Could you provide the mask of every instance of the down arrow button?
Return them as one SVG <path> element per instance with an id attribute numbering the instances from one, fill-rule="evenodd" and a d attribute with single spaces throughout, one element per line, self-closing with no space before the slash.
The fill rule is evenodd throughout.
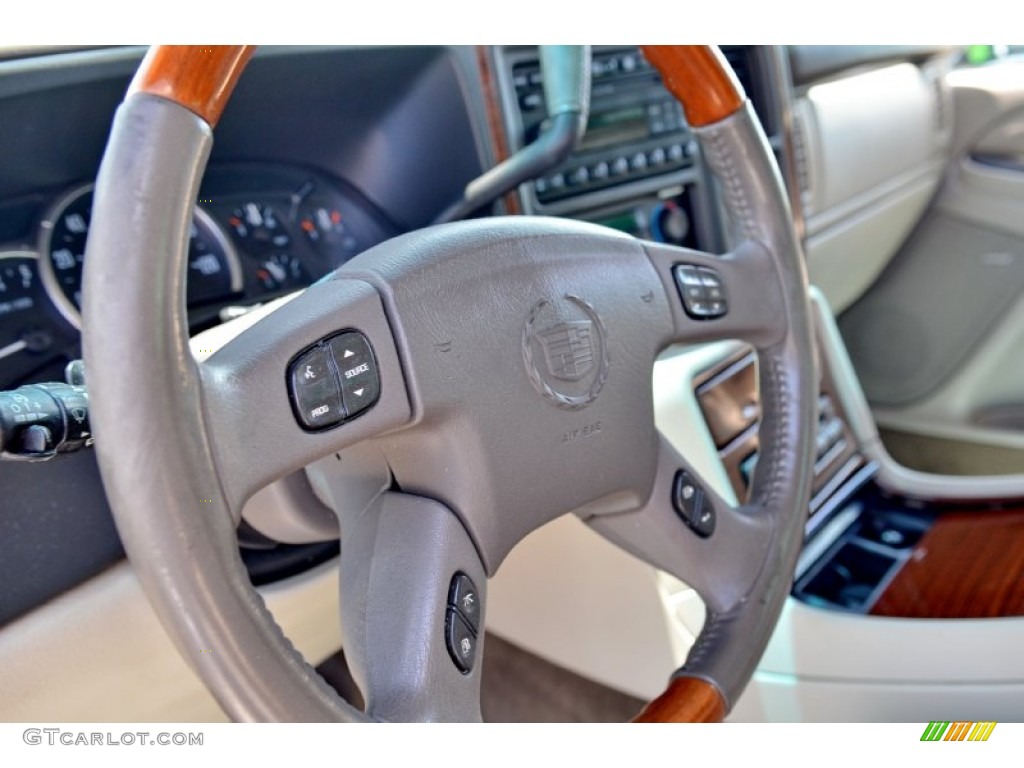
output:
<path id="1" fill-rule="evenodd" d="M 377 401 L 380 391 L 379 371 L 371 348 L 365 336 L 358 332 L 347 332 L 330 339 L 329 344 L 338 370 L 344 402 L 350 418 L 364 411 Z"/>

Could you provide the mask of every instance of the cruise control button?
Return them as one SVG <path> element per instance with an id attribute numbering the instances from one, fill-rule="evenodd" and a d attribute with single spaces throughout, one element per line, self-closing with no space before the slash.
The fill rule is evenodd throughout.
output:
<path id="1" fill-rule="evenodd" d="M 676 280 L 686 311 L 692 315 L 695 311 L 694 307 L 699 304 L 703 304 L 706 300 L 704 285 L 700 275 L 693 266 L 681 265 L 675 269 Z"/>
<path id="2" fill-rule="evenodd" d="M 343 421 L 346 415 L 340 390 L 330 364 L 329 351 L 324 347 L 318 345 L 300 356 L 292 364 L 289 377 L 293 405 L 300 425 L 307 429 L 316 430 L 327 428 Z"/>
<path id="3" fill-rule="evenodd" d="M 698 272 L 701 278 L 705 291 L 706 298 L 710 301 L 724 301 L 725 297 L 723 284 L 720 276 L 712 270 L 707 268 L 699 268 Z"/>
<path id="4" fill-rule="evenodd" d="M 673 505 L 677 513 L 687 525 L 702 538 L 706 538 L 713 534 L 715 527 L 716 517 L 713 505 L 704 490 L 692 477 L 688 472 L 681 470 L 676 475 L 673 486 L 672 497 Z"/>
<path id="5" fill-rule="evenodd" d="M 338 369 L 344 403 L 349 417 L 355 416 L 370 407 L 378 398 L 380 391 L 379 373 L 369 343 L 362 334 L 354 332 L 342 334 L 330 340 L 329 345 Z"/>
<path id="6" fill-rule="evenodd" d="M 454 575 L 451 582 L 449 592 L 449 606 L 457 609 L 462 616 L 470 625 L 475 632 L 479 632 L 479 620 L 481 611 L 480 604 L 480 598 L 475 585 L 469 577 L 463 573 L 459 572 Z"/>
<path id="7" fill-rule="evenodd" d="M 727 314 L 727 304 L 723 301 L 708 301 L 706 307 L 705 316 L 709 318 L 718 318 Z"/>
<path id="8" fill-rule="evenodd" d="M 470 627 L 454 608 L 448 607 L 446 615 L 445 633 L 447 649 L 453 661 L 458 669 L 466 675 L 472 670 L 475 660 L 477 640 Z"/>
<path id="9" fill-rule="evenodd" d="M 719 274 L 710 268 L 699 268 L 698 271 L 704 287 L 705 297 L 709 304 L 709 312 L 711 317 L 721 317 L 727 313 L 727 301 L 723 281 Z"/>

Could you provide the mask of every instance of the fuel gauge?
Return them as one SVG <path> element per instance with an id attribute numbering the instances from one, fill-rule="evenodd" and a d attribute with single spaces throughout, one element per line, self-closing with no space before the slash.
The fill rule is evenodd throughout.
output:
<path id="1" fill-rule="evenodd" d="M 303 234 L 310 244 L 323 255 L 328 256 L 335 266 L 356 254 L 358 245 L 345 216 L 339 208 L 330 205 L 304 204 L 300 210 L 299 226 Z"/>
<path id="2" fill-rule="evenodd" d="M 288 287 L 299 287 L 309 282 L 304 268 L 299 260 L 289 253 L 281 252 L 262 259 L 256 273 L 257 277 L 264 288 L 270 292 Z"/>

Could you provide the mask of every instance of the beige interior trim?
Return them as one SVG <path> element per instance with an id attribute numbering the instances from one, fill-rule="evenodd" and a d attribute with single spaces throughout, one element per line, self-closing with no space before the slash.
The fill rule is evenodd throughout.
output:
<path id="1" fill-rule="evenodd" d="M 8 625 L 0 633 L 0 692 L 0 722 L 217 722 L 226 719 L 222 711 L 173 646 L 151 608 L 128 562 L 123 562 Z M 308 661 L 317 665 L 341 646 L 338 600 L 337 561 L 331 561 L 310 572 L 260 590 L 274 616 Z"/>
<path id="2" fill-rule="evenodd" d="M 903 407 L 875 407 L 874 416 L 880 426 L 908 433 L 1020 450 L 1024 448 L 1024 432 L 983 428 L 972 423 L 972 415 L 981 408 L 1024 402 L 1024 298 L 1022 296 L 998 322 L 973 351 L 969 360 L 925 399 Z M 935 207 L 950 216 L 1024 239 L 1024 173 L 989 167 L 965 158 L 951 168 Z M 988 259 L 1020 259 L 1020 253 L 992 253 Z M 1023 80 L 1017 84 L 1024 95 Z M 1024 76 L 1024 66 L 1015 69 Z M 1024 112 L 1020 119 L 1024 125 Z"/>
<path id="3" fill-rule="evenodd" d="M 894 186 L 886 185 L 887 191 L 881 196 L 871 195 L 872 202 L 825 228 L 817 227 L 816 232 L 805 239 L 805 251 L 811 280 L 828 298 L 831 304 L 840 312 L 854 303 L 871 285 L 888 264 L 922 215 L 933 195 L 941 177 L 941 165 L 936 163 L 903 178 Z"/>
<path id="4" fill-rule="evenodd" d="M 927 398 L 900 409 L 875 408 L 874 418 L 880 426 L 905 432 L 1005 447 L 1024 451 L 1024 432 L 979 427 L 971 423 L 971 417 L 978 409 L 1003 403 L 1024 402 L 1024 296 L 1022 296 L 999 324 L 974 351 L 968 363 Z"/>
<path id="5" fill-rule="evenodd" d="M 807 231 L 813 231 L 813 217 L 880 185 L 894 177 L 927 164 L 942 148 L 937 116 L 939 107 L 935 90 L 918 67 L 904 63 L 812 86 L 806 93 L 805 117 L 813 195 Z"/>
<path id="6" fill-rule="evenodd" d="M 949 133 L 942 120 L 946 96 L 941 86 L 940 74 L 905 62 L 811 86 L 793 108 L 799 123 L 802 151 L 803 206 L 806 224 L 805 249 L 811 279 L 825 294 L 836 311 L 842 311 L 862 295 L 884 269 L 914 227 L 937 188 L 943 173 Z"/>
<path id="7" fill-rule="evenodd" d="M 849 425 L 865 455 L 880 466 L 875 480 L 883 487 L 893 492 L 913 497 L 970 500 L 974 499 L 1013 498 L 1024 496 L 1024 474 L 964 477 L 924 473 L 901 466 L 889 455 L 880 439 L 874 416 L 864 394 L 826 298 L 821 291 L 812 286 L 811 291 L 812 305 L 821 345 L 822 361 L 832 371 L 835 392 L 849 418 Z"/>
<path id="8" fill-rule="evenodd" d="M 969 158 L 963 158 L 950 169 L 940 197 L 936 200 L 936 208 L 958 218 L 1013 235 L 1024 237 L 1024 172 L 1020 172 L 981 164 Z M 1024 131 L 1024 113 L 1020 125 Z M 1020 85 L 1024 91 L 1024 80 Z"/>
<path id="9" fill-rule="evenodd" d="M 982 138 L 983 133 L 991 129 L 994 122 L 1019 110 L 1024 110 L 1024 62 L 1019 59 L 1008 59 L 980 67 L 963 67 L 948 73 L 947 82 L 952 89 L 955 114 L 953 148 L 954 153 L 958 154 L 966 150 Z"/>

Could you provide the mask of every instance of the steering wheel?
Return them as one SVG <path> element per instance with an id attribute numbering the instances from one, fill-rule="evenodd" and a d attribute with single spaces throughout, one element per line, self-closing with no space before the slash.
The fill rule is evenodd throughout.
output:
<path id="1" fill-rule="evenodd" d="M 486 582 L 515 544 L 543 523 L 572 512 L 611 541 L 696 588 L 708 607 L 704 629 L 663 695 L 646 707 L 641 720 L 719 720 L 749 681 L 791 585 L 808 502 L 816 389 L 805 270 L 776 166 L 753 110 L 718 50 L 700 45 L 644 49 L 680 100 L 743 243 L 723 257 L 644 241 L 594 225 L 548 218 L 503 217 L 450 224 L 405 234 L 362 254 L 246 329 L 200 364 L 191 355 L 184 304 L 189 223 L 219 116 L 252 51 L 244 46 L 151 48 L 115 118 L 96 186 L 84 281 L 84 348 L 99 463 L 120 534 L 142 586 L 176 645 L 229 716 L 237 720 L 478 720 Z M 239 558 L 236 529 L 244 501 L 269 482 L 361 443 L 384 458 L 394 482 L 367 505 L 347 505 L 344 492 L 335 496 L 341 534 L 341 609 L 346 656 L 368 703 L 363 713 L 341 699 L 294 650 L 254 590 Z M 730 338 L 745 340 L 757 350 L 762 408 L 761 450 L 748 503 L 735 507 L 723 501 L 658 432 L 653 419 L 652 370 L 656 355 L 670 345 Z"/>

